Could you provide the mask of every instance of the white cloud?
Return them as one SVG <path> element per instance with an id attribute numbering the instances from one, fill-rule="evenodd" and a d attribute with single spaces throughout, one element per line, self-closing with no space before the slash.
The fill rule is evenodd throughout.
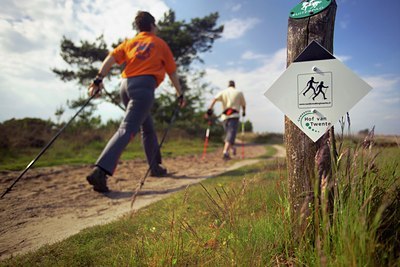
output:
<path id="1" fill-rule="evenodd" d="M 336 59 L 337 58 L 339 61 L 344 62 L 348 61 L 352 58 L 351 56 L 343 55 L 334 55 Z"/>
<path id="2" fill-rule="evenodd" d="M 395 97 L 393 98 L 386 98 L 385 100 L 385 98 L 382 100 L 383 102 L 388 104 L 391 105 L 397 104 L 400 105 L 400 97 Z"/>
<path id="3" fill-rule="evenodd" d="M 238 4 L 236 4 L 233 6 L 232 6 L 231 10 L 234 12 L 236 12 L 240 10 L 241 10 L 242 6 L 239 2 Z"/>
<path id="4" fill-rule="evenodd" d="M 374 124 L 376 128 L 375 132 L 385 134 L 398 134 L 400 131 L 400 78 L 392 75 L 379 75 L 375 76 L 362 77 L 361 78 L 374 88 L 359 102 L 349 112 L 351 117 L 352 125 L 352 129 L 356 131 L 367 128 L 371 129 Z"/>
<path id="5" fill-rule="evenodd" d="M 235 19 L 237 18 L 221 23 L 224 25 L 223 39 L 227 40 L 232 39 L 237 39 L 242 37 L 245 33 L 251 29 L 260 22 L 260 20 L 256 18 L 240 19 Z"/>
<path id="6" fill-rule="evenodd" d="M 251 51 L 246 51 L 242 54 L 241 58 L 245 60 L 263 59 L 266 59 L 267 57 L 266 55 L 260 54 L 256 54 Z"/>
<path id="7" fill-rule="evenodd" d="M 349 27 L 350 23 L 351 16 L 347 14 L 346 14 L 342 16 L 339 16 L 338 21 L 339 26 L 340 28 L 345 30 Z"/>
<path id="8" fill-rule="evenodd" d="M 377 88 L 379 90 L 390 91 L 394 90 L 394 88 L 400 84 L 400 77 L 393 77 L 389 75 L 380 75 L 378 76 L 369 76 L 364 78 L 366 82 L 372 86 L 373 88 Z"/>
<path id="9" fill-rule="evenodd" d="M 133 36 L 132 22 L 138 10 L 146 10 L 153 14 L 156 19 L 161 19 L 163 14 L 169 9 L 162 0 L 142 0 L 134 1 L 116 0 L 112 1 L 100 0 L 83 0 L 79 1 L 69 0 L 20 0 L 18 1 L 5 1 L 0 10 L 0 57 L 7 60 L 0 61 L 0 91 L 2 96 L 0 100 L 0 122 L 14 117 L 18 118 L 29 117 L 54 118 L 54 111 L 61 105 L 65 105 L 66 99 L 73 99 L 84 92 L 78 91 L 75 84 L 61 82 L 51 70 L 52 67 L 62 68 L 66 66 L 60 56 L 60 42 L 63 35 L 75 42 L 84 39 L 93 42 L 100 34 L 104 34 L 105 39 L 108 44 L 115 43 L 118 39 Z M 115 117 L 121 117 L 119 110 Z"/>

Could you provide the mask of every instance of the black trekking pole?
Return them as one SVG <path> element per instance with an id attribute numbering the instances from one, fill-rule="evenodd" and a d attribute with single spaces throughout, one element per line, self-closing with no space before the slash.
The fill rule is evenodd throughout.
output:
<path id="1" fill-rule="evenodd" d="M 143 186 L 145 181 L 151 170 L 152 165 L 153 166 L 157 153 L 157 151 L 156 150 L 150 162 L 150 165 L 142 179 L 141 179 L 139 184 L 136 189 L 132 197 L 131 204 L 131 208 L 132 208 L 139 192 Z M 161 148 L 172 125 L 176 119 L 178 113 L 181 108 L 179 104 L 175 109 L 172 116 L 170 121 L 167 127 L 164 132 L 161 140 L 158 147 L 158 150 L 161 150 Z"/>
<path id="2" fill-rule="evenodd" d="M 99 90 L 89 98 L 73 117 L 60 129 L 57 133 L 47 144 L 40 152 L 26 167 L 18 177 L 3 193 L 0 198 L 0 199 L 4 197 L 7 193 L 11 191 L 12 188 L 23 176 L 34 164 L 45 152 L 53 143 L 64 130 L 76 117 L 89 103 L 93 98 L 97 96 Z"/>

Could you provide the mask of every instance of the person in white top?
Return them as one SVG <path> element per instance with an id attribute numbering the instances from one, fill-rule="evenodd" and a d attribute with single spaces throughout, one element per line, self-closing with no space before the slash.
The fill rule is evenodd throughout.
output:
<path id="1" fill-rule="evenodd" d="M 213 112 L 213 108 L 216 102 L 222 102 L 222 107 L 223 113 L 221 117 L 226 135 L 225 140 L 223 152 L 223 159 L 226 160 L 230 159 L 229 151 L 232 150 L 234 155 L 236 154 L 235 141 L 240 115 L 240 110 L 242 107 L 242 116 L 244 117 L 246 114 L 246 104 L 245 99 L 243 93 L 235 88 L 235 82 L 231 80 L 228 85 L 228 88 L 218 93 L 212 101 L 206 114 L 211 115 Z"/>

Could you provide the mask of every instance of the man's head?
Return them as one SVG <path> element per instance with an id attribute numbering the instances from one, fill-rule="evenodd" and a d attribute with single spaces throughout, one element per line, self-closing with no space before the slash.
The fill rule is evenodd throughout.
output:
<path id="1" fill-rule="evenodd" d="M 155 19 L 149 12 L 143 11 L 138 11 L 137 15 L 136 15 L 134 23 L 134 27 L 139 31 L 141 32 L 144 31 L 149 32 L 152 30 L 152 26 L 155 26 Z"/>
<path id="2" fill-rule="evenodd" d="M 232 80 L 230 80 L 228 84 L 229 87 L 235 87 L 235 82 Z"/>

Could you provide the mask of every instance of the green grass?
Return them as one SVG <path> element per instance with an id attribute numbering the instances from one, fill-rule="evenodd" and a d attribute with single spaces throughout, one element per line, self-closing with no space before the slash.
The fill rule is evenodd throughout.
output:
<path id="1" fill-rule="evenodd" d="M 106 145 L 106 141 L 94 141 L 87 144 L 83 144 L 79 141 L 73 142 L 62 139 L 59 139 L 50 146 L 46 152 L 36 162 L 34 166 L 39 167 L 52 166 L 64 164 L 89 164 L 94 163 Z M 6 150 L 1 152 L 0 161 L 0 171 L 9 170 L 23 170 L 39 153 L 42 148 L 30 148 L 11 151 Z M 165 157 L 172 157 L 184 155 L 201 153 L 203 149 L 203 140 L 197 139 L 171 139 L 164 142 L 161 154 Z M 121 156 L 121 159 L 125 160 L 145 158 L 142 146 L 139 138 L 131 141 Z M 218 147 L 222 145 L 210 141 L 208 151 L 213 151 Z"/>
<path id="2" fill-rule="evenodd" d="M 278 199 L 283 199 L 282 185 L 280 180 L 275 178 L 279 172 L 275 168 L 283 164 L 274 162 L 268 165 L 262 164 L 230 172 L 215 179 L 209 179 L 201 185 L 195 185 L 164 200 L 139 211 L 133 218 L 128 217 L 106 225 L 89 228 L 66 240 L 50 246 L 45 246 L 38 251 L 3 262 L 2 264 L 13 266 L 29 265 L 34 266 L 191 266 L 197 265 L 224 266 L 236 263 L 245 266 L 252 266 L 269 262 L 266 252 L 274 254 L 277 248 L 284 246 L 280 242 L 285 241 L 281 233 L 288 232 L 283 230 L 284 210 Z"/>
<path id="3" fill-rule="evenodd" d="M 399 168 L 400 150 L 396 148 L 390 148 L 387 153 L 381 153 L 378 158 L 374 158 L 375 151 L 350 150 L 342 156 L 339 168 L 333 172 L 338 181 L 333 216 L 328 218 L 316 204 L 309 220 L 312 234 L 300 240 L 293 239 L 289 202 L 286 191 L 286 167 L 284 161 L 274 159 L 226 173 L 216 178 L 206 180 L 201 184 L 192 186 L 165 199 L 139 211 L 134 217 L 127 217 L 112 223 L 102 226 L 91 227 L 59 243 L 43 247 L 36 252 L 1 262 L 0 266 L 294 266 L 400 266 L 398 250 L 399 234 L 399 200 L 394 197 L 400 192 L 400 172 Z"/>

